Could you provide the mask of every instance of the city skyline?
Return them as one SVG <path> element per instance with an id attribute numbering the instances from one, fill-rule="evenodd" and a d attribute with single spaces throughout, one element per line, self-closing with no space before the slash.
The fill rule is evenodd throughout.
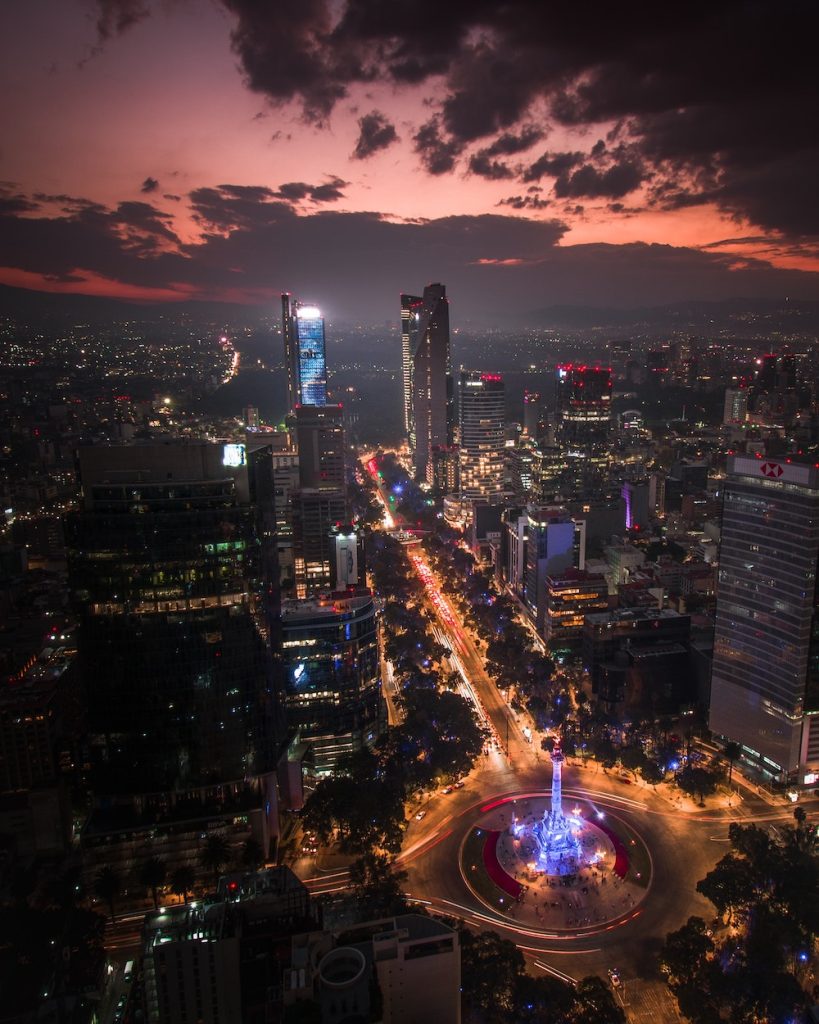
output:
<path id="1" fill-rule="evenodd" d="M 619 11 L 587 18 L 527 2 L 454 8 L 428 33 L 428 9 L 314 2 L 295 10 L 224 0 L 207 5 L 126 0 L 63 4 L 40 0 L 7 13 L 5 77 L 3 223 L 0 283 L 40 290 L 165 301 L 208 298 L 274 307 L 279 291 L 321 295 L 327 317 L 359 317 L 363 281 L 372 320 L 395 319 L 395 298 L 405 280 L 445 280 L 466 319 L 498 324 L 509 307 L 531 312 L 553 303 L 628 306 L 731 297 L 818 298 L 819 276 L 815 240 L 819 218 L 812 186 L 816 85 L 808 71 L 806 5 L 789 3 L 787 15 L 738 1 L 675 20 Z M 282 60 L 277 41 L 287 35 L 290 59 Z"/>

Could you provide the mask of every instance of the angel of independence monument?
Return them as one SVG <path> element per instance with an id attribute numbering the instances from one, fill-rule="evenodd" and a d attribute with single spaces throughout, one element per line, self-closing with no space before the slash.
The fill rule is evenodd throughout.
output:
<path id="1" fill-rule="evenodd" d="M 584 863 L 580 834 L 586 825 L 580 818 L 564 816 L 562 804 L 562 767 L 565 759 L 558 739 L 551 753 L 552 767 L 551 805 L 544 810 L 542 818 L 531 823 L 524 823 L 513 819 L 511 826 L 512 834 L 526 844 L 533 856 L 535 870 L 552 875 L 574 874 Z"/>

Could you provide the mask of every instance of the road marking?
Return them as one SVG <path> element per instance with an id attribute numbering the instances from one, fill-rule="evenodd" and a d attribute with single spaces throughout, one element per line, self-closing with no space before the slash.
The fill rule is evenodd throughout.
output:
<path id="1" fill-rule="evenodd" d="M 577 985 L 576 979 L 538 960 L 534 961 L 535 966 L 561 980 L 573 986 Z"/>

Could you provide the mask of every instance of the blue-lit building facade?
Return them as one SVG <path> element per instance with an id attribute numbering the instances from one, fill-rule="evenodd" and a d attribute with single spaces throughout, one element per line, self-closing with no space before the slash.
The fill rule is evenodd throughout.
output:
<path id="1" fill-rule="evenodd" d="M 325 406 L 327 401 L 327 375 L 324 319 L 317 307 L 292 300 L 287 293 L 282 298 L 282 331 L 286 367 L 287 371 L 289 411 L 293 411 L 298 405 Z"/>

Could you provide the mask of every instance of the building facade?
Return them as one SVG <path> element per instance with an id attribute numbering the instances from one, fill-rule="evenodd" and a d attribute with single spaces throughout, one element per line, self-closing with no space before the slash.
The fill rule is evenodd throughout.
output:
<path id="1" fill-rule="evenodd" d="M 327 377 L 325 331 L 324 319 L 316 306 L 301 303 L 292 299 L 289 294 L 282 294 L 282 333 L 285 361 L 287 372 L 289 411 L 293 411 L 298 405 L 323 406 L 327 400 Z"/>
<path id="2" fill-rule="evenodd" d="M 276 636 L 278 587 L 272 494 L 257 493 L 273 479 L 269 466 L 260 467 L 266 452 L 255 452 L 251 466 L 244 444 L 176 443 L 82 448 L 78 455 L 83 508 L 67 517 L 70 592 L 79 618 L 78 665 L 86 692 L 90 781 L 97 803 L 90 830 L 138 826 L 187 814 L 187 802 L 194 801 L 199 815 L 223 808 L 262 806 L 282 734 L 278 688 L 271 648 Z"/>
<path id="3" fill-rule="evenodd" d="M 562 454 L 566 458 L 568 477 L 564 485 L 577 492 L 604 473 L 610 461 L 612 375 L 610 367 L 565 364 L 557 367 L 556 386 L 557 442 Z"/>
<path id="4" fill-rule="evenodd" d="M 458 413 L 460 453 L 459 462 L 460 492 L 463 500 L 498 502 L 502 500 L 504 492 L 505 448 L 505 390 L 502 378 L 497 374 L 462 371 L 459 378 Z"/>
<path id="5" fill-rule="evenodd" d="M 579 547 L 576 524 L 564 508 L 553 506 L 530 506 L 526 509 L 525 546 L 524 599 L 539 633 L 544 634 L 548 579 L 563 571 L 580 565 L 583 554 Z M 520 545 L 521 531 L 519 524 L 516 531 Z"/>
<path id="6" fill-rule="evenodd" d="M 340 756 L 374 743 L 384 726 L 384 703 L 381 694 L 377 634 L 377 612 L 370 591 L 361 590 L 352 594 L 330 594 L 303 601 L 285 602 L 282 609 L 282 621 L 286 716 L 289 728 L 298 730 L 300 738 L 312 745 L 316 774 L 331 774 Z"/>
<path id="7" fill-rule="evenodd" d="M 545 619 L 542 633 L 551 651 L 573 650 L 581 643 L 584 620 L 587 615 L 608 610 L 608 586 L 604 576 L 573 568 L 549 575 L 545 584 Z"/>
<path id="8" fill-rule="evenodd" d="M 819 467 L 737 456 L 730 458 L 724 496 L 710 712 L 710 730 L 742 745 L 745 755 L 774 778 L 814 779 L 819 766 L 819 705 L 816 694 L 819 681 L 819 618 L 817 614 L 817 560 L 819 556 Z"/>
<path id="9" fill-rule="evenodd" d="M 406 326 L 406 334 L 402 334 L 402 345 L 406 345 L 404 351 L 411 356 L 411 369 L 404 379 L 410 378 L 411 396 L 411 420 L 409 437 L 416 479 L 434 485 L 432 448 L 452 445 L 454 421 L 454 394 L 451 362 L 449 308 L 445 285 L 431 284 L 425 288 L 420 304 L 415 296 L 402 296 L 402 331 Z"/>

